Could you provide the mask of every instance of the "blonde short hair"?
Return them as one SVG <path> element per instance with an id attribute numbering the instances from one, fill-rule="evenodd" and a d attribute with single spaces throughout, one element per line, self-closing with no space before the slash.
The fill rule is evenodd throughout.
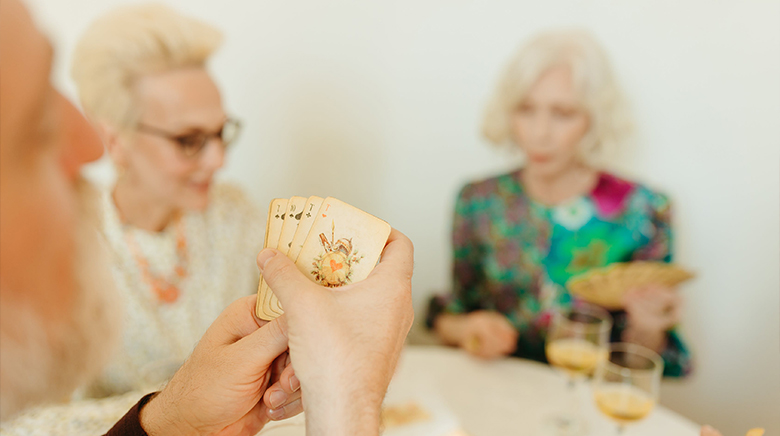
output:
<path id="1" fill-rule="evenodd" d="M 134 92 L 135 83 L 142 76 L 179 68 L 203 66 L 212 53 L 218 48 L 222 40 L 221 33 L 215 28 L 203 22 L 181 15 L 169 8 L 157 3 L 119 8 L 97 19 L 87 30 L 79 41 L 74 53 L 71 74 L 77 85 L 82 107 L 90 118 L 107 122 L 125 132 L 134 128 L 140 115 Z"/>
<path id="2" fill-rule="evenodd" d="M 539 35 L 524 45 L 510 61 L 498 83 L 485 111 L 482 130 L 485 137 L 494 144 L 502 145 L 515 143 L 511 128 L 511 115 L 525 98 L 530 89 L 542 75 L 553 67 L 564 66 L 571 68 L 575 88 L 581 103 L 590 116 L 590 128 L 580 145 L 580 151 L 583 157 L 593 161 L 604 152 L 605 148 L 611 148 L 624 139 L 631 129 L 631 123 L 623 97 L 605 52 L 589 32 L 579 30 L 548 31 Z"/>

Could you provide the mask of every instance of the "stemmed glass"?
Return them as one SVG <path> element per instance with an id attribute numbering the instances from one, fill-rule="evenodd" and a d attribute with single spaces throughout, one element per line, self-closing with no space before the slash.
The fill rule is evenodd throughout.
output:
<path id="1" fill-rule="evenodd" d="M 557 435 L 585 435 L 586 427 L 579 413 L 579 405 L 576 398 L 576 382 L 592 373 L 600 361 L 607 358 L 612 319 L 607 311 L 599 307 L 579 302 L 567 312 L 556 312 L 553 316 L 546 343 L 546 355 L 551 365 L 562 370 L 568 378 L 568 388 L 569 406 L 557 416 L 551 417 L 546 424 Z"/>
<path id="2" fill-rule="evenodd" d="M 623 434 L 626 425 L 644 419 L 652 410 L 658 400 L 661 379 L 663 372 L 663 360 L 658 354 L 644 347 L 635 344 L 625 343 L 616 343 L 611 345 L 608 358 L 599 364 L 595 371 L 593 386 L 594 400 L 598 409 L 618 424 L 618 434 Z"/>

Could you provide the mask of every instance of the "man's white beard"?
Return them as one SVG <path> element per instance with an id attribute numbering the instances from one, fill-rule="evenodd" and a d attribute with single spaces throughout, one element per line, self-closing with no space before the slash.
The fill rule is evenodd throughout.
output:
<path id="1" fill-rule="evenodd" d="M 64 322 L 54 323 L 46 319 L 25 304 L 4 301 L 0 308 L 0 317 L 4 326 L 13 326 L 13 332 L 0 330 L 2 349 L 0 356 L 0 383 L 0 420 L 5 420 L 25 408 L 47 402 L 67 401 L 75 388 L 90 381 L 104 365 L 114 348 L 119 331 L 118 318 L 120 313 L 111 276 L 108 251 L 98 229 L 98 197 L 94 189 L 81 182 L 79 187 L 80 213 L 76 235 L 76 252 L 74 256 L 76 295 L 72 311 Z"/>

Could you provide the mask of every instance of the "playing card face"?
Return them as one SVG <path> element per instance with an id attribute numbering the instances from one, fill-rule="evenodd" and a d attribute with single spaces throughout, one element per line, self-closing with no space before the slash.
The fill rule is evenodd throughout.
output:
<path id="1" fill-rule="evenodd" d="M 264 244 L 264 248 L 277 248 L 278 242 L 287 212 L 288 199 L 273 199 L 269 211 L 268 221 L 266 232 L 266 238 Z"/>
<path id="2" fill-rule="evenodd" d="M 288 199 L 273 199 L 269 208 L 269 213 L 264 244 L 264 248 L 277 248 L 277 246 L 281 232 L 287 213 Z M 267 319 L 260 316 L 269 310 L 270 297 L 261 275 L 258 287 L 258 297 L 256 305 L 256 314 L 262 319 Z"/>
<path id="3" fill-rule="evenodd" d="M 287 254 L 291 260 L 296 261 L 299 254 L 308 235 L 324 199 L 316 196 L 311 196 L 306 201 L 304 208 L 303 213 L 294 236 L 289 250 Z"/>
<path id="4" fill-rule="evenodd" d="M 284 246 L 288 245 L 287 256 L 296 261 L 299 269 L 313 281 L 326 287 L 338 287 L 365 279 L 377 263 L 387 241 L 391 228 L 386 222 L 332 197 L 324 199 L 314 196 L 307 199 L 294 197 L 284 205 L 272 203 L 266 240 L 271 241 L 276 234 L 278 246 L 266 245 L 284 252 Z M 281 305 L 266 283 L 262 279 L 258 290 L 257 317 L 266 320 L 271 320 L 284 313 Z M 283 225 L 277 224 L 274 219 L 284 220 Z M 291 226 L 296 227 L 290 240 Z M 280 210 L 286 210 L 286 212 L 277 217 Z"/>
<path id="5" fill-rule="evenodd" d="M 306 204 L 307 198 L 295 196 L 289 199 L 285 218 L 281 229 L 277 247 L 277 249 L 286 255 L 290 248 L 292 241 L 303 215 L 303 211 Z"/>
<path id="6" fill-rule="evenodd" d="M 365 279 L 378 261 L 391 230 L 391 226 L 384 221 L 332 197 L 328 197 L 323 202 L 296 261 L 296 266 L 311 279 L 322 286 L 339 287 Z"/>
<path id="7" fill-rule="evenodd" d="M 305 197 L 295 196 L 289 199 L 285 216 L 276 248 L 285 255 L 288 254 L 293 238 L 297 231 L 299 224 L 302 219 L 307 202 Z M 280 303 L 276 297 L 270 290 L 266 282 L 261 278 L 260 284 L 258 290 L 258 316 L 262 319 L 270 318 L 272 319 L 280 315 L 283 311 Z"/>

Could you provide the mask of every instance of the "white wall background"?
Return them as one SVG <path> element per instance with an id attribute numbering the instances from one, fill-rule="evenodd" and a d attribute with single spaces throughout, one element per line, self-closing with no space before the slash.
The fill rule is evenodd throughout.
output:
<path id="1" fill-rule="evenodd" d="M 411 237 L 416 245 L 415 301 L 419 320 L 423 319 L 424 302 L 432 291 L 446 289 L 449 281 L 449 230 L 451 210 L 457 189 L 466 181 L 502 171 L 515 164 L 508 156 L 491 150 L 477 133 L 482 107 L 502 65 L 522 40 L 549 26 L 576 25 L 592 30 L 608 49 L 634 108 L 639 128 L 634 143 L 614 162 L 623 172 L 668 192 L 675 202 L 679 262 L 699 272 L 699 278 L 683 290 L 688 302 L 683 326 L 697 357 L 696 375 L 684 382 L 666 383 L 662 402 L 697 422 L 713 423 L 729 435 L 740 435 L 753 426 L 765 426 L 771 434 L 780 435 L 780 24 L 780 1 L 661 1 L 575 0 L 535 1 L 400 0 L 375 2 L 351 0 L 245 1 L 169 0 L 168 4 L 223 28 L 226 42 L 211 64 L 229 110 L 244 120 L 246 128 L 221 177 L 240 182 L 263 208 L 271 198 L 298 195 L 334 195 L 385 219 Z M 68 60 L 78 36 L 93 18 L 125 0 L 28 0 L 54 39 L 59 56 L 54 76 L 64 92 L 76 96 L 67 74 Z M 106 165 L 89 170 L 99 178 L 107 177 Z"/>

